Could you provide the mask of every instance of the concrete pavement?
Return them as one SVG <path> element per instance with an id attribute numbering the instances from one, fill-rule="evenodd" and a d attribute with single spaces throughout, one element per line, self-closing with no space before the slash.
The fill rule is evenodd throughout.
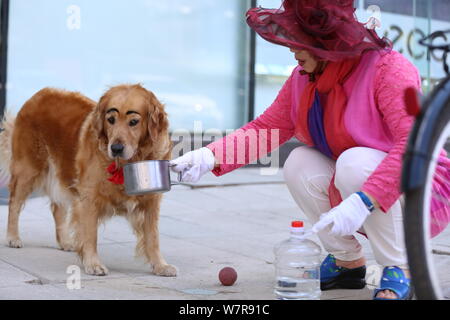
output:
<path id="1" fill-rule="evenodd" d="M 290 220 L 305 218 L 291 198 L 286 186 L 282 181 L 281 169 L 276 175 L 260 175 L 260 169 L 239 169 L 219 179 L 211 175 L 204 178 L 201 183 L 193 187 L 184 185 L 174 186 L 170 192 L 166 193 L 162 204 L 160 224 L 160 239 L 162 252 L 166 260 L 178 268 L 179 274 L 174 278 L 157 277 L 149 273 L 149 267 L 142 261 L 134 258 L 135 238 L 126 220 L 117 216 L 99 228 L 99 253 L 103 263 L 110 269 L 110 275 L 103 277 L 88 276 L 81 271 L 81 289 L 71 289 L 80 263 L 75 253 L 58 250 L 55 239 L 54 224 L 47 198 L 37 197 L 29 199 L 21 215 L 20 230 L 24 248 L 14 249 L 5 246 L 7 214 L 7 205 L 0 205 L 0 299 L 225 299 L 273 299 L 274 269 L 273 246 L 288 237 Z M 362 290 L 339 290 L 324 292 L 321 299 L 370 299 L 379 271 L 366 239 L 361 239 L 368 262 L 368 280 L 371 285 Z M 233 286 L 225 287 L 220 284 L 217 277 L 219 270 L 226 266 L 232 266 L 238 271 L 238 280 Z"/>

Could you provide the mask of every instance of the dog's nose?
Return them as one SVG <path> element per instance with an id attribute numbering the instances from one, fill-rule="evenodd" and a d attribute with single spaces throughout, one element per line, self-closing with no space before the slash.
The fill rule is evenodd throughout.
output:
<path id="1" fill-rule="evenodd" d="M 124 150 L 124 146 L 122 144 L 119 143 L 111 145 L 111 149 L 113 156 L 117 156 L 122 155 L 122 154 Z"/>

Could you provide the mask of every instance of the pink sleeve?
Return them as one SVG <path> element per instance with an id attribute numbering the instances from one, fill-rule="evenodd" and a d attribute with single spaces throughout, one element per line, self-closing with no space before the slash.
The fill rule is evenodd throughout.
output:
<path id="1" fill-rule="evenodd" d="M 393 51 L 382 58 L 379 63 L 375 80 L 375 97 L 377 105 L 390 132 L 393 138 L 393 146 L 385 158 L 364 184 L 362 190 L 375 198 L 379 203 L 383 212 L 387 212 L 394 203 L 398 200 L 401 195 L 401 191 L 400 187 L 402 167 L 402 159 L 408 139 L 409 134 L 414 121 L 413 117 L 407 114 L 404 99 L 404 90 L 409 87 L 414 87 L 419 91 L 421 86 L 420 76 L 415 66 L 399 53 Z"/>
<path id="2" fill-rule="evenodd" d="M 219 140 L 206 146 L 212 150 L 220 166 L 216 168 L 212 171 L 216 176 L 220 176 L 245 165 L 251 163 L 273 151 L 288 140 L 293 137 L 295 128 L 291 118 L 291 92 L 292 74 L 285 83 L 270 107 L 260 116 L 239 129 Z"/>

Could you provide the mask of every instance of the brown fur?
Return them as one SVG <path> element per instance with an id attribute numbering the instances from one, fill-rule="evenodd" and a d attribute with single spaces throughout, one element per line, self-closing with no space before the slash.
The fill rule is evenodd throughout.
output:
<path id="1" fill-rule="evenodd" d="M 128 219 L 137 237 L 136 253 L 144 256 L 152 266 L 155 274 L 167 276 L 176 276 L 176 268 L 166 263 L 160 253 L 158 224 L 161 194 L 152 194 L 140 196 L 129 196 L 125 194 L 123 185 L 114 184 L 106 179 L 111 176 L 105 169 L 114 161 L 108 154 L 108 149 L 112 143 L 122 143 L 128 151 L 130 158 L 115 160 L 121 165 L 130 162 L 155 159 L 162 160 L 170 159 L 172 145 L 169 138 L 167 114 L 155 95 L 139 85 L 120 85 L 112 88 L 105 93 L 98 104 L 78 93 L 47 88 L 40 91 L 27 101 L 18 114 L 13 126 L 9 125 L 6 131 L 0 134 L 0 145 L 9 145 L 7 140 L 11 138 L 10 171 L 10 196 L 7 241 L 10 247 L 22 247 L 18 229 L 18 221 L 21 208 L 32 191 L 41 190 L 50 197 L 52 211 L 55 220 L 57 241 L 63 250 L 76 249 L 88 274 L 103 275 L 108 273 L 107 268 L 101 263 L 97 253 L 97 229 L 99 223 L 113 215 L 122 215 Z M 129 125 L 131 119 L 139 119 L 138 125 Z M 114 125 L 107 121 L 112 115 L 115 119 Z M 119 111 L 106 113 L 112 107 Z M 8 152 L 3 150 L 4 158 L 8 159 Z M 138 113 L 126 115 L 127 111 L 134 111 Z M 68 212 L 73 212 L 69 222 Z"/>

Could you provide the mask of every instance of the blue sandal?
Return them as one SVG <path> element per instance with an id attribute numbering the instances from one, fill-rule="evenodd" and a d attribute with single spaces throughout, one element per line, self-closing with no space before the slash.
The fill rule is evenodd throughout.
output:
<path id="1" fill-rule="evenodd" d="M 320 282 L 321 290 L 323 291 L 335 289 L 363 289 L 366 285 L 365 279 L 366 271 L 366 267 L 364 266 L 356 268 L 351 269 L 340 267 L 336 265 L 336 260 L 334 256 L 330 254 L 326 258 L 322 263 L 320 269 Z"/>
<path id="2" fill-rule="evenodd" d="M 404 273 L 402 269 L 393 265 L 392 267 L 384 267 L 382 277 L 380 283 L 380 288 L 374 290 L 373 300 L 411 300 L 413 296 L 413 288 L 412 290 L 410 279 L 406 278 Z M 376 297 L 379 292 L 386 290 L 391 291 L 397 295 L 397 299 L 392 299 L 380 298 Z"/>

